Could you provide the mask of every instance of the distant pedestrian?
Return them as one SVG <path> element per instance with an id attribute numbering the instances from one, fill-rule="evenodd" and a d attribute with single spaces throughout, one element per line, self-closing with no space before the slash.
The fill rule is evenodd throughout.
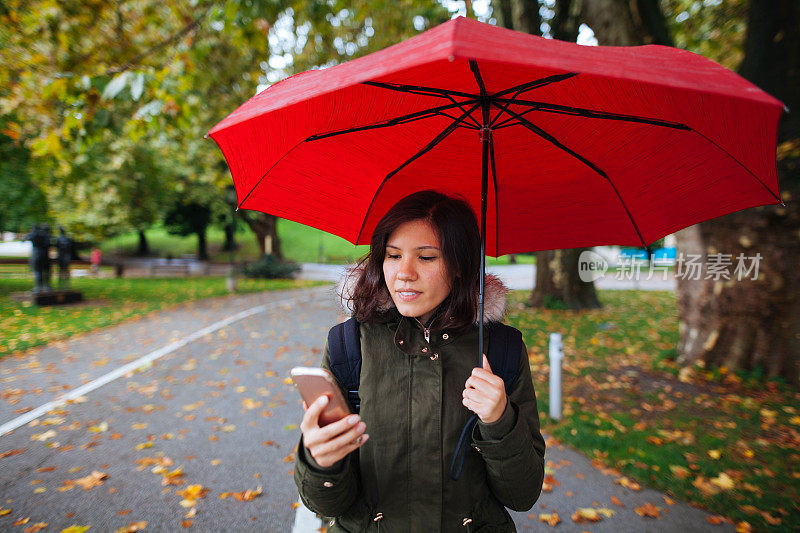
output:
<path id="1" fill-rule="evenodd" d="M 34 284 L 33 293 L 47 292 L 51 291 L 50 284 L 51 268 L 50 264 L 49 251 L 51 240 L 49 225 L 45 224 L 37 224 L 29 234 L 23 238 L 32 242 L 32 253 L 30 259 L 30 264 L 34 274 Z"/>
<path id="2" fill-rule="evenodd" d="M 59 286 L 63 288 L 69 286 L 70 276 L 70 270 L 69 266 L 74 252 L 73 249 L 73 242 L 66 234 L 63 227 L 59 225 L 59 232 L 60 234 L 56 240 L 56 246 L 58 254 L 57 258 L 59 269 Z"/>
<path id="3" fill-rule="evenodd" d="M 91 274 L 94 276 L 99 276 L 99 272 L 102 259 L 102 253 L 99 248 L 93 246 L 91 253 L 90 259 L 91 269 Z"/>

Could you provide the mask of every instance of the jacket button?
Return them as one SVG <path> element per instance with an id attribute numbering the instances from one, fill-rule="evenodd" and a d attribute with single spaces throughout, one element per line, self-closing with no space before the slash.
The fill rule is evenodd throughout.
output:
<path id="1" fill-rule="evenodd" d="M 428 352 L 428 348 L 427 347 L 423 347 L 422 350 L 423 353 L 427 353 Z"/>
<path id="2" fill-rule="evenodd" d="M 325 481 L 323 484 L 324 487 L 329 488 L 333 487 L 334 485 L 334 483 L 329 481 Z"/>
<path id="3" fill-rule="evenodd" d="M 445 332 L 442 336 L 443 341 L 444 340 L 448 340 L 449 339 L 449 335 L 446 333 Z"/>
<path id="4" fill-rule="evenodd" d="M 433 361 L 437 360 L 439 356 L 438 353 L 434 353 L 431 357 L 430 355 L 430 359 Z"/>

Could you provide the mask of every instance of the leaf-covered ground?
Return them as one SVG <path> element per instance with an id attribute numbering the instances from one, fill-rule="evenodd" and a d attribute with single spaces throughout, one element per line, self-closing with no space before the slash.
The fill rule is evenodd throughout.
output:
<path id="1" fill-rule="evenodd" d="M 600 466 L 611 467 L 630 478 L 734 520 L 739 531 L 764 530 L 786 531 L 800 529 L 800 394 L 773 380 L 765 384 L 753 374 L 731 373 L 724 368 L 706 369 L 699 367 L 681 370 L 674 362 L 678 331 L 675 293 L 628 291 L 601 291 L 603 309 L 574 313 L 569 311 L 529 309 L 525 304 L 526 291 L 512 294 L 508 321 L 523 330 L 533 372 L 543 430 L 589 456 Z M 564 345 L 563 380 L 563 416 L 559 422 L 549 418 L 549 373 L 548 344 L 550 332 L 562 332 Z"/>

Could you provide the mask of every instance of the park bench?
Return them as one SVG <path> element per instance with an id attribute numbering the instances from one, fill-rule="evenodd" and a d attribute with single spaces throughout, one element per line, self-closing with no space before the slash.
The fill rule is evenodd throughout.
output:
<path id="1" fill-rule="evenodd" d="M 186 261 L 179 259 L 174 259 L 172 260 L 156 260 L 151 262 L 149 268 L 151 276 L 177 276 L 181 275 L 187 277 L 189 276 L 191 271 L 190 264 Z"/>

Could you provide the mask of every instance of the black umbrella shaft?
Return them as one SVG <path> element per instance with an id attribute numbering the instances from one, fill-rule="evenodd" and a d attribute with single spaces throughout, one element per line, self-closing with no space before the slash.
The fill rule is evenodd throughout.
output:
<path id="1" fill-rule="evenodd" d="M 484 305 L 486 241 L 486 219 L 488 188 L 488 180 L 489 146 L 491 131 L 486 125 L 480 131 L 480 139 L 482 147 L 482 160 L 481 205 L 480 228 L 481 239 L 480 250 L 479 304 L 479 325 L 478 360 L 478 367 L 482 367 L 483 359 L 484 333 Z"/>

